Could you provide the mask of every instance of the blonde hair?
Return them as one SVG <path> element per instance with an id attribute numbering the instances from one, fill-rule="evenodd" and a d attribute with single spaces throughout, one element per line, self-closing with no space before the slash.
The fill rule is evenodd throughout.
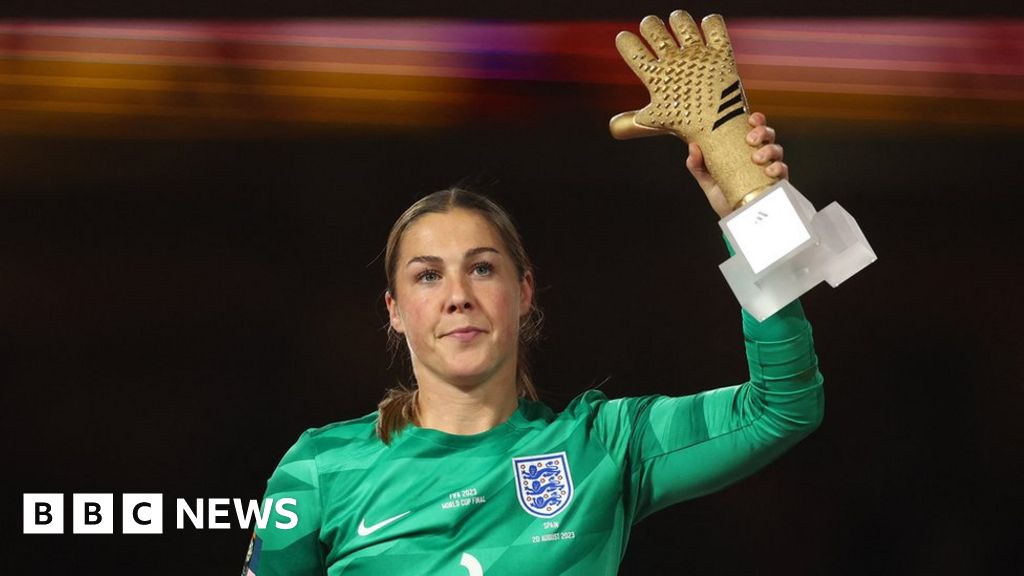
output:
<path id="1" fill-rule="evenodd" d="M 396 221 L 389 234 L 385 251 L 385 270 L 387 281 L 387 290 L 393 299 L 397 300 L 395 281 L 401 239 L 410 225 L 425 214 L 434 213 L 447 213 L 454 209 L 473 210 L 485 218 L 499 233 L 516 267 L 519 281 L 528 273 L 533 274 L 533 266 L 525 250 L 519 234 L 507 212 L 495 202 L 479 194 L 456 187 L 435 192 L 422 198 L 410 206 Z M 393 435 L 409 424 L 417 422 L 417 388 L 400 385 L 388 390 L 378 406 L 377 435 L 386 444 L 390 444 Z M 529 370 L 527 359 L 529 350 L 539 338 L 543 315 L 536 303 L 536 294 L 529 310 L 520 320 L 516 372 L 516 383 L 519 396 L 537 400 L 537 395 Z M 405 338 L 389 327 L 389 342 L 395 351 Z"/>

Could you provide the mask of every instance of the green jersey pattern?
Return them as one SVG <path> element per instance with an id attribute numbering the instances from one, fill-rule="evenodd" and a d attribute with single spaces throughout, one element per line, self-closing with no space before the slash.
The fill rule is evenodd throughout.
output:
<path id="1" fill-rule="evenodd" d="M 822 376 L 817 368 L 810 327 L 796 301 L 762 323 L 742 313 L 750 380 L 743 384 L 681 397 L 652 396 L 608 400 L 601 391 L 586 391 L 558 415 L 542 404 L 525 400 L 507 422 L 481 434 L 464 437 L 409 425 L 387 447 L 374 435 L 376 414 L 306 431 L 284 457 L 268 482 L 266 498 L 295 498 L 298 524 L 291 529 L 257 528 L 254 543 L 257 548 L 244 572 L 258 576 L 369 575 L 493 576 L 552 575 L 595 576 L 616 574 L 634 523 L 664 507 L 720 489 L 756 471 L 815 429 L 823 414 Z"/>

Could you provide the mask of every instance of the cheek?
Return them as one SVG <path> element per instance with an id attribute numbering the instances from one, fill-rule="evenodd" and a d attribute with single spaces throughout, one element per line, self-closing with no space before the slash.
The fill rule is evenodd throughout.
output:
<path id="1" fill-rule="evenodd" d="M 502 332 L 508 336 L 514 338 L 518 330 L 518 322 L 517 301 L 516 293 L 506 290 L 496 290 L 489 300 L 492 305 L 492 318 L 500 319 Z"/>
<path id="2" fill-rule="evenodd" d="M 427 297 L 418 296 L 409 298 L 406 306 L 402 308 L 404 324 L 406 329 L 406 334 L 407 338 L 418 339 L 422 339 L 425 334 L 430 332 L 433 328 L 436 320 L 436 314 L 431 314 L 433 302 Z"/>

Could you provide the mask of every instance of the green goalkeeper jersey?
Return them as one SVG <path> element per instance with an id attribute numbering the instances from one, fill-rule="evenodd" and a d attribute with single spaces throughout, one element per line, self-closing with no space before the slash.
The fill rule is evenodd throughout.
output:
<path id="1" fill-rule="evenodd" d="M 616 574 L 634 523 L 668 505 L 715 491 L 759 469 L 817 427 L 823 412 L 822 376 L 818 370 L 810 329 L 798 301 L 761 323 L 742 313 L 750 378 L 747 383 L 682 397 L 650 396 L 608 400 L 601 391 L 586 391 L 558 415 L 543 404 L 522 399 L 516 412 L 504 423 L 481 434 L 461 436 L 409 425 L 386 446 L 375 435 L 376 413 L 304 432 L 268 480 L 266 499 L 294 498 L 295 525 L 282 530 L 273 523 L 255 531 L 244 573 L 257 576 L 370 575 L 490 576 L 555 575 L 595 576 Z"/>

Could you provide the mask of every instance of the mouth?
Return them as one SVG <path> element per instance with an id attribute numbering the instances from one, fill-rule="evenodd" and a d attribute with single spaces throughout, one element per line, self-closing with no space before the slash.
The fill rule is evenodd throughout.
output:
<path id="1" fill-rule="evenodd" d="M 453 339 L 463 342 L 469 341 L 479 334 L 483 333 L 483 330 L 472 327 L 464 327 L 446 333 L 441 337 L 450 337 Z"/>

